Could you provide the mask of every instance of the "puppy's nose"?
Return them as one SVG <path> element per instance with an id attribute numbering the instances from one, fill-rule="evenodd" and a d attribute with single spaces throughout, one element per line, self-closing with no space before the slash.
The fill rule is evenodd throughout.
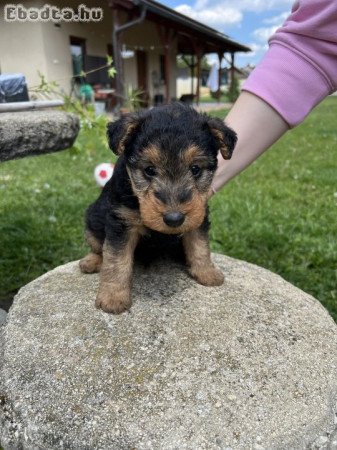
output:
<path id="1" fill-rule="evenodd" d="M 184 220 L 185 220 L 185 216 L 183 213 L 179 212 L 170 212 L 163 215 L 163 219 L 166 224 L 171 227 L 178 227 L 183 224 Z"/>

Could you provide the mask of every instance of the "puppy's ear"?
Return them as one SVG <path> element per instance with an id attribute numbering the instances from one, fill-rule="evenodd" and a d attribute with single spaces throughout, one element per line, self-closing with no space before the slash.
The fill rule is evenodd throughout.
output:
<path id="1" fill-rule="evenodd" d="M 107 128 L 107 134 L 109 146 L 112 151 L 117 155 L 121 155 L 124 151 L 125 147 L 132 137 L 137 130 L 140 124 L 140 120 L 138 116 L 130 114 L 126 114 L 116 121 L 108 123 Z"/>
<path id="2" fill-rule="evenodd" d="M 230 128 L 226 126 L 222 119 L 216 118 L 208 118 L 208 125 L 212 134 L 216 140 L 218 145 L 218 148 L 221 153 L 222 157 L 227 160 L 231 158 L 235 145 L 237 141 L 237 136 L 235 132 Z"/>

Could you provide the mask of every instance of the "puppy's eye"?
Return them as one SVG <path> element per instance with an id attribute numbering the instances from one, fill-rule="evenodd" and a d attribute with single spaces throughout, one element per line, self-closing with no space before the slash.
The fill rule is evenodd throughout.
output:
<path id="1" fill-rule="evenodd" d="M 201 173 L 202 169 L 197 165 L 192 165 L 190 169 L 194 177 L 198 177 Z"/>
<path id="2" fill-rule="evenodd" d="M 154 166 L 149 166 L 144 169 L 145 176 L 146 175 L 148 177 L 154 177 L 156 174 L 156 170 Z"/>

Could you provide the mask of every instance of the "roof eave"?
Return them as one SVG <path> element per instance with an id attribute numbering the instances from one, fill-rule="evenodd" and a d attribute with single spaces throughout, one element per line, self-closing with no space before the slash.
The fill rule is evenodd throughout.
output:
<path id="1" fill-rule="evenodd" d="M 227 51 L 238 52 L 251 52 L 250 48 L 244 45 L 234 41 L 224 34 L 212 28 L 186 16 L 153 0 L 109 0 L 110 7 L 116 4 L 129 10 L 132 6 L 131 5 L 138 7 L 142 5 L 146 6 L 148 11 L 177 23 L 186 27 L 191 28 L 200 33 L 218 41 L 216 46 L 221 47 L 228 47 Z"/>
<path id="2" fill-rule="evenodd" d="M 222 33 L 197 21 L 186 16 L 153 0 L 132 0 L 135 5 L 143 4 L 147 7 L 149 11 L 159 14 L 172 20 L 196 29 L 196 30 L 200 32 L 208 35 L 220 40 L 239 51 L 245 52 L 249 52 L 252 50 L 250 48 L 232 40 L 228 37 Z"/>

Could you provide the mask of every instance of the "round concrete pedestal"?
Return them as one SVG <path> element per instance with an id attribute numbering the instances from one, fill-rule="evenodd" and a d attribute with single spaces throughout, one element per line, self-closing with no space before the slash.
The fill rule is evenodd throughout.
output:
<path id="1" fill-rule="evenodd" d="M 225 284 L 217 288 L 207 288 L 199 285 L 187 275 L 184 268 L 170 263 L 161 263 L 148 269 L 136 268 L 134 277 L 133 291 L 134 304 L 130 313 L 114 316 L 95 309 L 94 301 L 98 285 L 98 275 L 81 275 L 77 261 L 57 268 L 26 286 L 18 294 L 8 317 L 3 338 L 4 350 L 0 392 L 0 441 L 4 449 L 54 450 L 189 449 L 276 449 L 337 448 L 335 433 L 335 418 L 337 394 L 337 327 L 319 302 L 267 270 L 219 255 L 214 255 L 214 259 L 226 276 Z"/>

